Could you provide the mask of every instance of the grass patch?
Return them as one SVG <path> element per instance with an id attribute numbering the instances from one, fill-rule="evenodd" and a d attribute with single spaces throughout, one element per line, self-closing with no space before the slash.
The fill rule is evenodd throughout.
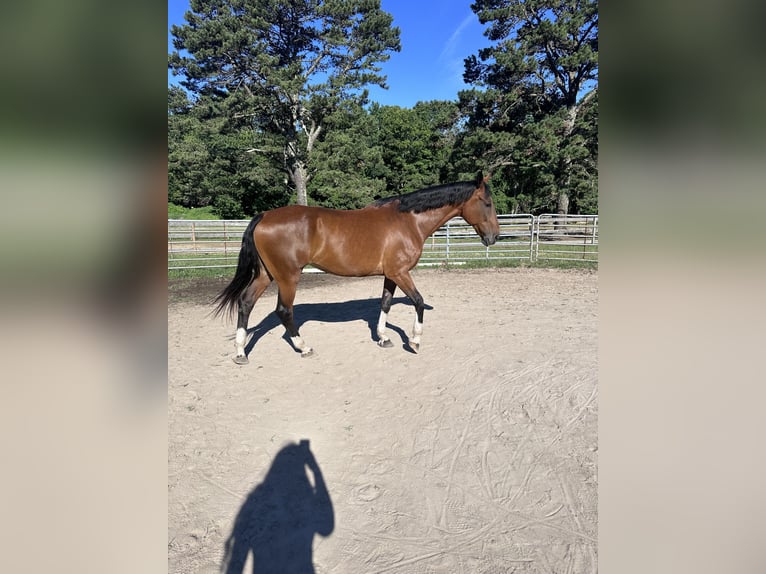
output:
<path id="1" fill-rule="evenodd" d="M 177 280 L 175 279 L 208 278 L 232 279 L 235 273 L 235 268 L 200 268 L 196 269 L 168 269 L 168 279 Z"/>
<path id="2" fill-rule="evenodd" d="M 226 277 L 233 278 L 238 260 L 239 249 L 233 249 L 226 255 L 222 253 L 168 252 L 168 278 L 173 279 L 206 277 L 211 278 Z M 174 267 L 195 267 L 191 269 L 178 269 Z M 219 267 L 224 264 L 228 267 Z M 197 267 L 196 265 L 209 267 Z"/>
<path id="3" fill-rule="evenodd" d="M 579 259 L 564 260 L 542 260 L 531 262 L 527 259 L 483 259 L 481 260 L 469 260 L 461 263 L 457 262 L 452 262 L 436 267 L 442 269 L 477 269 L 500 268 L 543 268 L 566 269 L 598 269 L 598 261 L 578 260 Z M 428 268 L 424 266 L 419 268 L 423 269 Z"/>

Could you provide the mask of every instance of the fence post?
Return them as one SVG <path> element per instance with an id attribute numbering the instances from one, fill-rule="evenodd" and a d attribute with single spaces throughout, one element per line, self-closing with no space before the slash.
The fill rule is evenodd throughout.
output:
<path id="1" fill-rule="evenodd" d="M 530 263 L 533 262 L 534 235 L 534 216 L 532 215 L 530 216 L 529 225 L 530 241 L 529 250 L 529 259 Z"/>
<path id="2" fill-rule="evenodd" d="M 450 222 L 448 221 L 446 225 L 446 260 L 448 264 L 449 262 L 450 250 Z"/>

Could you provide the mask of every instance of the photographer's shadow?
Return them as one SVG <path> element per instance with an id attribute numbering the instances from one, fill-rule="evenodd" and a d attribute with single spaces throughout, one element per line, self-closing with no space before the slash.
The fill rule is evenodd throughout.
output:
<path id="1" fill-rule="evenodd" d="M 284 447 L 276 456 L 267 475 L 262 483 L 253 489 L 240 509 L 231 534 L 225 543 L 225 553 L 221 570 L 227 574 L 243 574 L 248 555 L 252 554 L 253 562 L 252 574 L 278 573 L 283 574 L 314 574 L 312 546 L 314 533 L 324 536 L 330 535 L 334 528 L 334 514 L 331 501 L 320 469 L 309 447 L 307 440 Z M 311 473 L 313 480 L 310 480 L 307 470 Z"/>

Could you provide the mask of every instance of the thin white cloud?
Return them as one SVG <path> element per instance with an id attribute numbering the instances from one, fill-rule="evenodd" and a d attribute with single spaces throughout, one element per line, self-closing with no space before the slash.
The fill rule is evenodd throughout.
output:
<path id="1" fill-rule="evenodd" d="M 464 18 L 446 42 L 440 54 L 439 59 L 442 60 L 454 54 L 460 35 L 469 24 L 477 17 L 471 12 Z"/>

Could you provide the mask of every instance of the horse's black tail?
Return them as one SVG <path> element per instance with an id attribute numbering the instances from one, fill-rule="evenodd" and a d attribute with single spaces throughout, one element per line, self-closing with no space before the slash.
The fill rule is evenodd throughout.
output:
<path id="1" fill-rule="evenodd" d="M 213 313 L 216 317 L 227 310 L 232 316 L 240 296 L 260 273 L 259 256 L 254 240 L 253 233 L 256 226 L 263 217 L 263 212 L 253 217 L 243 235 L 242 244 L 238 259 L 238 263 L 234 278 L 213 301 L 216 306 Z"/>

